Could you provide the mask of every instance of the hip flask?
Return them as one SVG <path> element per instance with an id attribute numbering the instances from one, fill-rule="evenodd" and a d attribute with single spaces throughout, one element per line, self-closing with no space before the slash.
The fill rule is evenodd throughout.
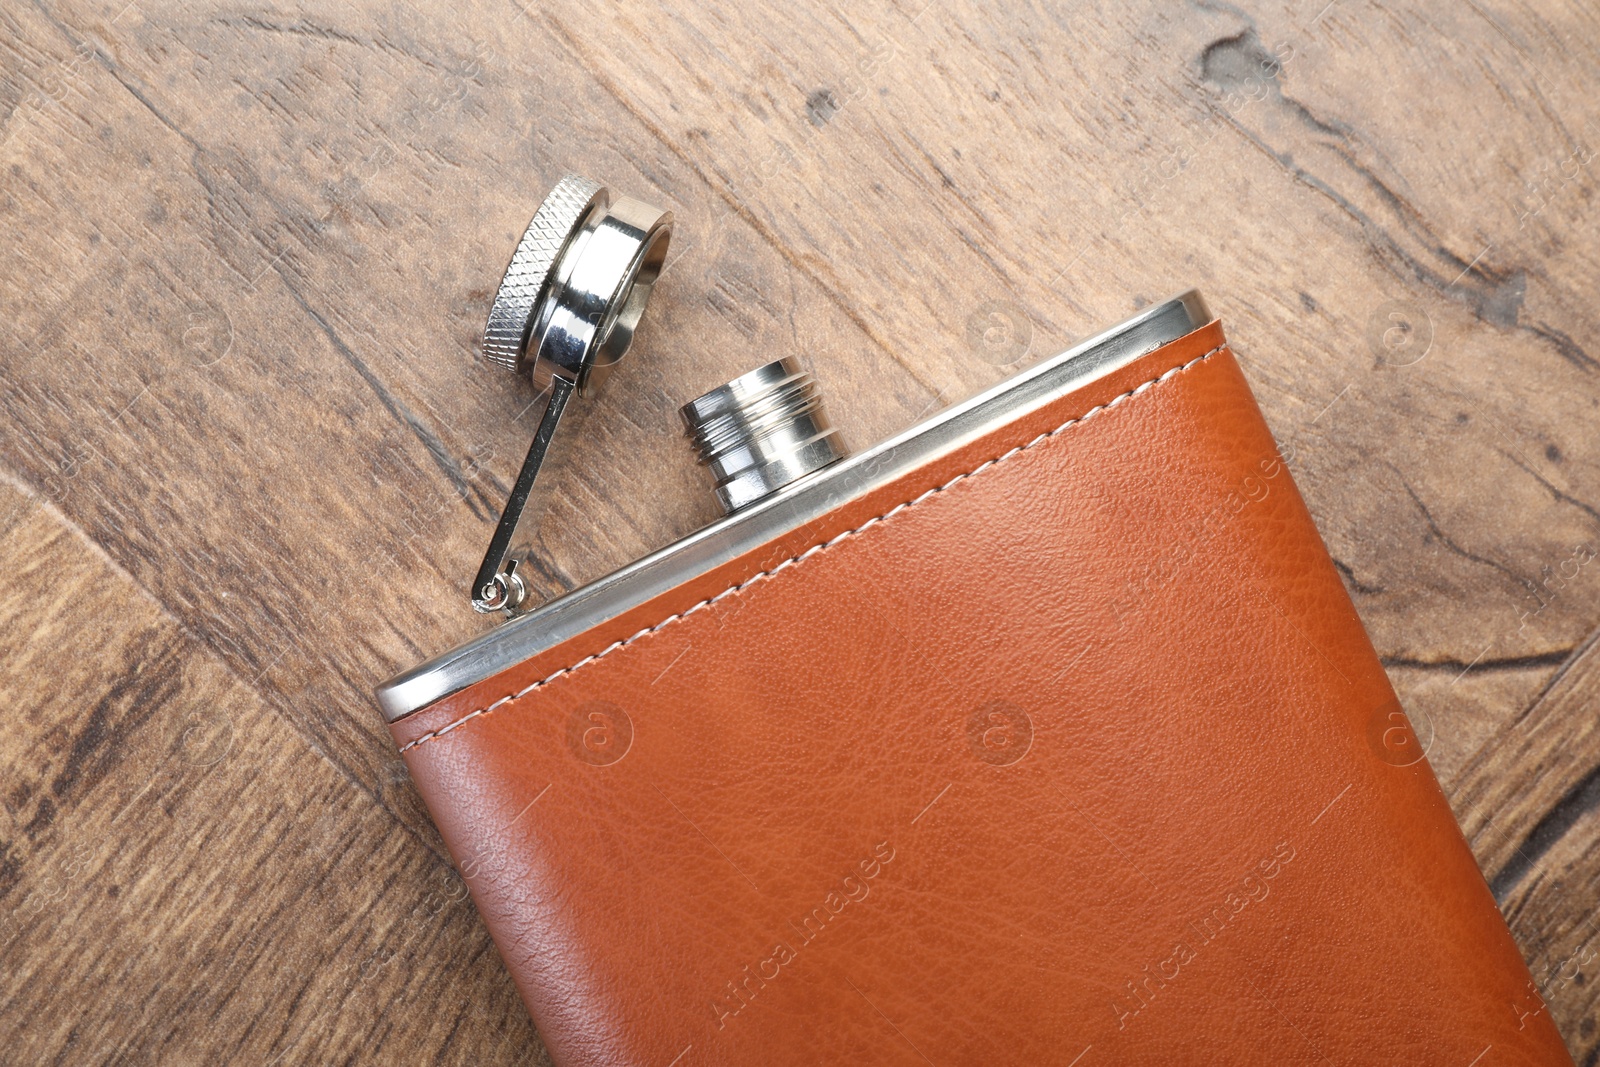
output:
<path id="1" fill-rule="evenodd" d="M 508 616 L 496 629 L 383 683 L 376 695 L 386 723 L 556 1064 L 1016 1063 L 1470 1061 L 1488 1045 L 1522 1062 L 1570 1062 L 1312 522 L 1219 325 L 1195 291 L 1161 303 L 885 440 L 851 452 L 827 418 L 816 383 L 794 359 L 775 360 L 683 406 L 687 435 L 725 515 L 694 534 L 540 606 L 520 579 L 527 499 L 568 402 L 591 394 L 627 350 L 671 238 L 671 215 L 571 176 L 543 203 L 518 248 L 489 317 L 484 354 L 535 379 L 548 396 L 536 437 L 469 594 L 474 609 Z"/>

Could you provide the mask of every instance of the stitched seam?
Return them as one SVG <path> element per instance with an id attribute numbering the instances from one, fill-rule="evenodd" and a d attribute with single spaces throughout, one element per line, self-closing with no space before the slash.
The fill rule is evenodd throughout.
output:
<path id="1" fill-rule="evenodd" d="M 612 653 L 745 589 L 895 516 L 960 483 L 1011 459 L 1113 407 L 1185 371 L 1227 348 L 1224 343 L 1125 392 L 996 457 L 862 523 L 723 590 L 719 593 L 609 646 L 464 716 L 412 740 L 398 750 L 401 754 L 447 734 L 470 722 L 518 700 Z"/>

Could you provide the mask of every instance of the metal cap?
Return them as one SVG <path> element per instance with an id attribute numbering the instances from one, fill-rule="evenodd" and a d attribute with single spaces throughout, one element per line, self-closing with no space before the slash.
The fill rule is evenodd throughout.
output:
<path id="1" fill-rule="evenodd" d="M 715 493 L 726 514 L 766 497 L 799 478 L 844 458 L 849 451 L 825 414 L 817 384 L 794 360 L 782 357 L 709 392 L 682 407 L 681 414 L 701 464 L 709 468 L 715 483 Z"/>
<path id="2" fill-rule="evenodd" d="M 614 201 L 608 189 L 589 179 L 571 174 L 561 179 L 539 207 L 512 256 L 492 304 L 483 338 L 484 355 L 495 363 L 530 375 L 541 390 L 557 375 L 575 384 L 580 395 L 592 395 L 628 348 L 665 259 L 673 223 L 672 214 L 625 196 Z"/>
<path id="3" fill-rule="evenodd" d="M 673 222 L 671 214 L 626 196 L 613 201 L 608 189 L 586 178 L 569 174 L 558 183 L 536 212 L 513 255 L 491 308 L 483 339 L 484 354 L 494 362 L 531 375 L 535 386 L 548 397 L 536 433 L 471 587 L 471 601 L 476 611 L 516 613 L 530 608 L 530 589 L 517 570 L 532 550 L 532 513 L 528 501 L 568 402 L 574 394 L 592 396 L 628 350 L 652 288 L 664 264 Z"/>

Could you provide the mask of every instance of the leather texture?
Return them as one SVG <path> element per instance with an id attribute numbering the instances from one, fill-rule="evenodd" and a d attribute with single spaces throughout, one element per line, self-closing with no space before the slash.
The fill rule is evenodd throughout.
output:
<path id="1" fill-rule="evenodd" d="M 1220 329 L 1215 322 L 812 524 L 392 727 L 395 738 L 557 1064 L 1322 1064 L 1562 1064 L 1571 1062 L 1415 739 Z"/>

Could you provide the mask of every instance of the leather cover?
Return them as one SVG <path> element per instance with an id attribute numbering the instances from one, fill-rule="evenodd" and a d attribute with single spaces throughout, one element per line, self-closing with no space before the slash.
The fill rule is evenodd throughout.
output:
<path id="1" fill-rule="evenodd" d="M 394 735 L 557 1065 L 1300 1063 L 1542 1064 L 1571 1062 L 1403 714 L 1221 331 L 1215 322 L 782 539 L 393 726 Z"/>

